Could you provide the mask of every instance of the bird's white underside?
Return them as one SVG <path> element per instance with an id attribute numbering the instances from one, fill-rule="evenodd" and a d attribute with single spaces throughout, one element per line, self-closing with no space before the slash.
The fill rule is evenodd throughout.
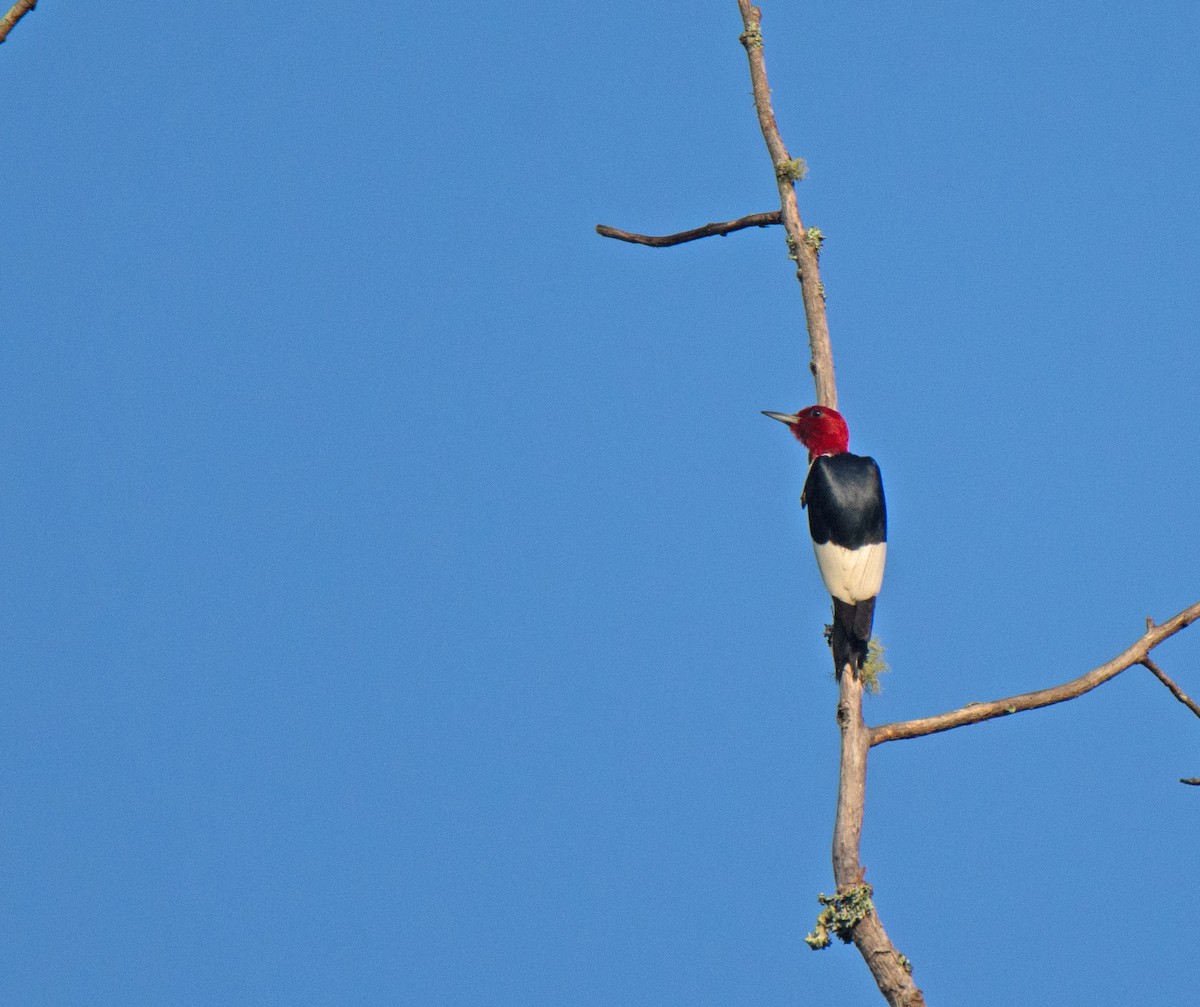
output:
<path id="1" fill-rule="evenodd" d="M 819 569 L 827 590 L 833 596 L 850 605 L 877 596 L 881 588 L 886 556 L 886 542 L 863 546 L 853 550 L 831 543 L 813 544 Z"/>

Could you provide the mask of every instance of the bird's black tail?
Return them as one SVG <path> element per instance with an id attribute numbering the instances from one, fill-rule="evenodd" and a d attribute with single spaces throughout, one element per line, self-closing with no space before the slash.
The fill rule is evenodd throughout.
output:
<path id="1" fill-rule="evenodd" d="M 846 664 L 850 664 L 856 674 L 866 660 L 873 627 L 873 617 L 876 598 L 871 598 L 852 605 L 833 597 L 834 621 L 831 643 L 839 672 Z"/>

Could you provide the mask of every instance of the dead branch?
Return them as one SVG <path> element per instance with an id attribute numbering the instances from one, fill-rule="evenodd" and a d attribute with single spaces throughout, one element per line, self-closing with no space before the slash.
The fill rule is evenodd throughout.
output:
<path id="1" fill-rule="evenodd" d="M 0 20 L 0 45 L 4 42 L 12 28 L 28 13 L 35 9 L 38 0 L 18 0 Z"/>
<path id="2" fill-rule="evenodd" d="M 760 10 L 747 0 L 737 0 L 745 29 L 740 39 L 746 51 L 760 127 L 773 164 L 781 201 L 781 218 L 787 232 L 789 253 L 797 262 L 811 355 L 810 369 L 813 374 L 818 403 L 836 409 L 837 397 L 832 352 L 818 267 L 819 233 L 806 233 L 799 214 L 794 183 L 802 175 L 803 163 L 791 158 L 781 138 L 772 109 L 764 59 Z M 873 734 L 862 718 L 862 682 L 850 666 L 841 667 L 835 653 L 835 669 L 839 674 L 839 695 L 837 718 L 841 734 L 841 761 L 832 854 L 834 875 L 839 895 L 849 896 L 862 886 L 865 872 L 859 855 L 864 812 L 867 760 Z M 890 1007 L 925 1007 L 923 995 L 913 982 L 909 962 L 892 944 L 872 903 L 868 912 L 853 922 L 844 935 L 854 942 Z"/>
<path id="3" fill-rule="evenodd" d="M 1154 647 L 1200 618 L 1200 601 L 1160 626 L 1147 619 L 1147 632 L 1122 654 L 1079 678 L 1056 687 L 988 703 L 973 704 L 938 716 L 870 728 L 862 717 L 863 683 L 849 664 L 842 668 L 836 646 L 834 657 L 839 684 L 837 719 L 841 735 L 841 760 L 832 856 L 837 895 L 819 899 L 826 908 L 818 919 L 818 930 L 807 939 L 814 948 L 826 945 L 830 928 L 840 938 L 854 942 L 890 1007 L 925 1007 L 924 995 L 913 983 L 909 961 L 894 948 L 875 910 L 860 853 L 868 756 L 872 746 L 893 740 L 913 738 L 1077 698 L 1135 664 L 1143 664 L 1200 717 L 1200 709 L 1147 656 Z M 659 248 L 747 227 L 783 223 L 790 257 L 797 262 L 818 403 L 837 408 L 837 391 L 818 260 L 822 235 L 814 228 L 805 231 L 798 209 L 794 185 L 804 174 L 804 161 L 790 157 L 775 122 L 765 68 L 760 10 L 748 0 L 737 0 L 745 29 L 739 38 L 747 53 L 756 111 L 778 185 L 782 209 L 777 213 L 758 214 L 661 237 L 635 234 L 600 225 L 596 229 L 601 235 Z M 1180 781 L 1200 787 L 1200 777 Z"/>
<path id="4" fill-rule="evenodd" d="M 871 730 L 871 746 L 886 742 L 920 737 L 1015 713 L 1036 709 L 1076 698 L 1090 691 L 1136 664 L 1144 664 L 1150 651 L 1164 641 L 1200 618 L 1200 602 L 1196 602 L 1160 626 L 1153 626 L 1134 644 L 1108 662 L 1077 678 L 1057 686 L 990 702 L 970 704 L 960 709 L 929 717 L 882 725 Z"/>
<path id="5" fill-rule="evenodd" d="M 1146 656 L 1140 663 L 1149 670 L 1170 690 L 1177 700 L 1189 708 L 1196 716 L 1200 717 L 1200 706 L 1183 692 L 1181 688 L 1170 678 L 1166 675 L 1152 659 Z"/>
<path id="6" fill-rule="evenodd" d="M 849 892 L 863 883 L 865 871 L 860 858 L 860 844 L 864 813 L 867 764 L 872 730 L 865 724 L 862 714 L 863 683 L 848 665 L 839 676 L 839 697 L 837 717 L 841 733 L 841 753 L 836 815 L 833 842 L 833 863 L 835 879 L 839 893 Z M 884 928 L 877 911 L 872 904 L 871 911 L 854 925 L 850 937 L 862 956 L 885 999 L 893 1007 L 924 1007 L 925 1001 L 921 990 L 914 984 L 908 959 L 896 950 Z"/>
<path id="7" fill-rule="evenodd" d="M 820 280 L 818 258 L 821 237 L 819 232 L 806 233 L 799 213 L 794 183 L 803 173 L 802 161 L 791 158 L 778 130 L 772 106 L 763 53 L 763 39 L 761 29 L 761 10 L 746 0 L 737 0 L 745 29 L 740 38 L 748 57 L 755 105 L 762 133 L 772 160 L 781 201 L 782 220 L 787 232 L 789 253 L 797 262 L 797 276 L 801 285 L 811 357 L 810 368 L 814 377 L 818 404 L 837 409 L 837 398 L 833 361 L 825 308 L 824 290 Z"/>
<path id="8" fill-rule="evenodd" d="M 664 236 L 655 236 L 623 231 L 606 225 L 597 225 L 595 231 L 602 236 L 653 247 L 667 247 L 711 236 L 723 236 L 734 231 L 751 227 L 763 227 L 781 223 L 781 214 L 779 210 L 752 214 L 731 221 L 709 223 L 695 229 Z"/>

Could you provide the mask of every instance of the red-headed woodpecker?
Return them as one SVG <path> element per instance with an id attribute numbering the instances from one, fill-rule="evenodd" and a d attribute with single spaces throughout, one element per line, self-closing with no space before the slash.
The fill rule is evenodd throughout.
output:
<path id="1" fill-rule="evenodd" d="M 865 659 L 872 629 L 875 599 L 880 590 L 886 558 L 886 507 L 880 471 L 874 459 L 848 453 L 849 432 L 846 422 L 838 412 L 825 406 L 811 406 L 793 414 L 763 413 L 786 424 L 808 451 L 809 468 L 800 503 L 808 510 L 810 531 L 820 572 L 833 601 L 835 626 L 844 633 L 856 670 Z"/>

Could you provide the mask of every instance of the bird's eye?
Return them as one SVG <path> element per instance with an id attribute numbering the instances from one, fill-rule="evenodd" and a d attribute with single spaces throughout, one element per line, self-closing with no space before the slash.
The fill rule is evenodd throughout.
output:
<path id="1" fill-rule="evenodd" d="M 812 411 L 811 415 L 815 418 L 823 415 L 822 410 L 817 408 Z"/>

